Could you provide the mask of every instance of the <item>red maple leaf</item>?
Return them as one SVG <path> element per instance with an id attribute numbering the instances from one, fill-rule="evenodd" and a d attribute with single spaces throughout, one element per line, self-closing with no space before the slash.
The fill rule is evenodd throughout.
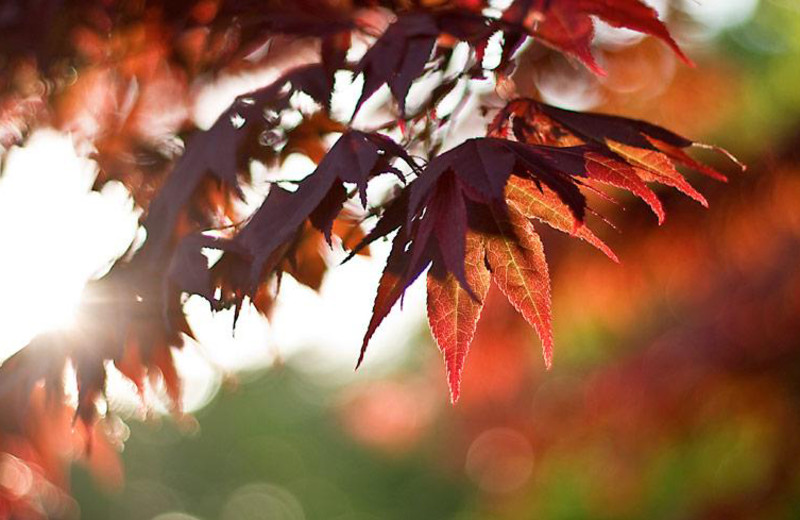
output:
<path id="1" fill-rule="evenodd" d="M 657 11 L 639 0 L 515 0 L 503 15 L 505 21 L 518 23 L 527 28 L 529 34 L 560 51 L 579 59 L 592 71 L 599 74 L 606 74 L 596 62 L 591 52 L 591 44 L 594 37 L 593 15 L 615 27 L 627 28 L 662 39 L 687 65 L 692 63 L 681 50 L 669 33 L 665 25 L 659 20 Z M 512 37 L 516 32 L 511 30 Z"/>

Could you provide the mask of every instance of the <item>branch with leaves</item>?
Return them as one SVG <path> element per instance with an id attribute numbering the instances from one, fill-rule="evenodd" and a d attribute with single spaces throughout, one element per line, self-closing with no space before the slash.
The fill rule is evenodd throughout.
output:
<path id="1" fill-rule="evenodd" d="M 548 267 L 537 228 L 541 223 L 590 243 L 615 262 L 618 257 L 587 227 L 587 192 L 604 194 L 603 186 L 625 189 L 648 204 L 661 224 L 666 214 L 650 183 L 672 187 L 706 206 L 706 201 L 676 167 L 683 166 L 724 182 L 726 176 L 686 154 L 688 148 L 704 146 L 648 122 L 609 115 L 570 111 L 524 97 L 502 102 L 482 137 L 468 139 L 445 150 L 446 138 L 467 112 L 441 110 L 446 100 L 459 107 L 470 94 L 463 84 L 471 78 L 508 80 L 523 44 L 530 40 L 577 59 L 595 74 L 605 74 L 592 56 L 593 18 L 660 38 L 689 64 L 655 11 L 638 0 L 516 0 L 502 11 L 477 0 L 388 2 L 353 1 L 344 7 L 323 2 L 220 2 L 212 13 L 197 12 L 201 3 L 185 2 L 185 11 L 162 9 L 163 24 L 181 35 L 196 25 L 208 27 L 206 52 L 187 67 L 200 76 L 280 39 L 311 42 L 318 61 L 286 70 L 272 83 L 237 98 L 209 129 L 192 132 L 182 153 L 148 183 L 124 168 L 102 170 L 100 181 L 122 180 L 145 211 L 142 225 L 147 235 L 101 279 L 94 281 L 81 308 L 81 330 L 40 336 L 0 367 L 0 398 L 30 401 L 43 381 L 49 403 L 64 403 L 63 375 L 68 362 L 75 367 L 79 393 L 76 416 L 87 430 L 97 419 L 96 402 L 104 394 L 107 363 L 112 363 L 142 391 L 148 377 L 162 379 L 177 412 L 181 385 L 170 353 L 191 333 L 181 305 L 186 294 L 202 295 L 215 310 L 251 304 L 268 317 L 285 274 L 317 290 L 327 268 L 319 248 L 336 238 L 355 255 L 380 238 L 393 241 L 357 364 L 363 361 L 370 338 L 408 287 L 427 270 L 428 315 L 431 332 L 444 356 L 453 403 L 459 398 L 461 373 L 490 284 L 494 283 L 540 336 L 546 365 L 551 366 L 554 348 Z M 290 153 L 300 152 L 316 162 L 316 169 L 290 190 L 274 183 L 258 209 L 243 220 L 237 209 L 254 160 L 280 169 Z M 344 72 L 364 81 L 351 117 L 338 115 L 331 102 Z M 393 115 L 378 130 L 358 126 L 368 102 L 385 87 L 394 101 L 381 107 Z M 398 179 L 394 197 L 370 207 L 366 187 L 384 173 Z M 104 12 L 112 30 L 122 30 L 136 15 L 113 2 Z M 378 218 L 370 230 L 364 231 L 350 208 L 358 205 Z M 498 34 L 501 58 L 497 67 L 484 68 L 486 51 Z M 423 81 L 435 85 L 422 95 L 411 95 L 413 86 Z M 220 260 L 210 265 L 204 249 L 220 250 Z M 102 147 L 114 140 L 98 140 L 98 155 L 107 156 L 114 149 Z M 298 97 L 313 100 L 313 110 L 298 109 Z M 368 48 L 355 62 L 347 61 L 364 41 Z M 45 51 L 36 47 L 33 54 L 44 71 Z M 455 55 L 464 45 L 469 49 L 466 61 Z M 299 122 L 286 123 L 288 113 L 300 115 Z"/>

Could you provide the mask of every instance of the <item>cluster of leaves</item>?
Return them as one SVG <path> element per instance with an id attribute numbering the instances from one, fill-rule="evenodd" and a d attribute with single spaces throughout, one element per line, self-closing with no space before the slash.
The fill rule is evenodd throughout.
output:
<path id="1" fill-rule="evenodd" d="M 553 344 L 550 303 L 550 285 L 543 247 L 531 221 L 536 219 L 558 230 L 582 238 L 616 261 L 614 253 L 585 225 L 586 200 L 580 189 L 604 184 L 628 190 L 648 203 L 661 222 L 665 216 L 660 201 L 645 182 L 657 182 L 680 190 L 705 205 L 705 199 L 676 171 L 673 161 L 680 162 L 712 177 L 725 180 L 722 174 L 689 158 L 682 149 L 696 144 L 662 128 L 644 122 L 605 115 L 566 111 L 527 98 L 509 102 L 489 126 L 489 137 L 469 140 L 432 160 L 387 211 L 363 244 L 398 229 L 378 292 L 373 315 L 362 350 L 362 356 L 370 336 L 405 290 L 428 266 L 428 314 L 432 333 L 445 357 L 453 401 L 458 398 L 461 371 L 491 279 L 536 330 L 542 341 L 546 365 L 551 366 Z"/>
<path id="2" fill-rule="evenodd" d="M 523 331 L 528 329 L 508 306 L 487 307 L 486 326 L 480 326 L 464 379 L 465 389 L 457 410 L 458 420 L 446 438 L 447 447 L 463 457 L 475 439 L 497 427 L 510 427 L 526 438 L 536 455 L 532 477 L 515 492 L 502 495 L 491 516 L 503 518 L 558 516 L 553 507 L 554 486 L 582 484 L 581 491 L 563 504 L 590 510 L 613 510 L 615 514 L 636 516 L 644 507 L 662 517 L 680 509 L 711 517 L 753 518 L 768 510 L 793 511 L 797 490 L 786 476 L 796 473 L 800 459 L 797 448 L 797 327 L 799 276 L 796 264 L 800 223 L 794 216 L 800 185 L 794 163 L 786 169 L 741 177 L 731 186 L 714 189 L 714 212 L 700 224 L 690 208 L 676 208 L 670 215 L 669 229 L 650 232 L 635 212 L 626 219 L 639 233 L 617 249 L 627 262 L 624 270 L 581 253 L 563 257 L 554 269 L 554 279 L 572 281 L 557 287 L 560 315 L 566 319 L 565 340 L 572 343 L 569 359 L 559 360 L 559 374 L 544 374 L 531 368 Z M 747 448 L 732 454 L 728 434 L 750 438 Z M 651 494 L 670 485 L 675 501 L 659 502 Z M 708 471 L 726 462 L 742 470 L 737 473 Z M 688 497 L 681 491 L 703 487 L 721 490 Z M 584 476 L 610 471 L 618 477 L 612 480 Z M 666 466 L 683 468 L 677 473 L 662 470 Z M 737 478 L 750 471 L 753 478 Z"/>
<path id="3" fill-rule="evenodd" d="M 145 20 L 144 35 L 156 25 L 163 38 L 164 56 L 193 77 L 247 62 L 235 60 L 281 38 L 310 43 L 319 55 L 314 63 L 282 68 L 280 52 L 259 58 L 261 65 L 283 69 L 277 81 L 240 97 L 206 130 L 194 130 L 177 161 L 154 138 L 132 131 L 126 143 L 111 132 L 93 137 L 102 171 L 97 184 L 116 178 L 126 184 L 146 212 L 142 224 L 148 236 L 90 287 L 81 310 L 81 331 L 40 337 L 0 367 L 0 392 L 27 399 L 41 382 L 63 401 L 63 374 L 68 361 L 76 368 L 79 395 L 76 415 L 88 428 L 95 420 L 97 399 L 104 392 L 107 363 L 112 363 L 142 390 L 147 377 L 162 379 L 175 408 L 180 400 L 180 384 L 170 351 L 191 334 L 182 310 L 184 294 L 206 297 L 214 309 L 240 308 L 248 301 L 268 316 L 283 274 L 318 289 L 327 266 L 319 250 L 335 236 L 356 255 L 377 239 L 394 236 L 359 359 L 380 323 L 414 280 L 428 269 L 428 312 L 431 330 L 445 358 L 453 402 L 458 398 L 461 373 L 491 279 L 540 335 L 548 367 L 552 359 L 550 281 L 542 243 L 531 221 L 536 220 L 589 242 L 615 261 L 614 253 L 584 224 L 589 210 L 584 192 L 606 184 L 627 190 L 644 200 L 662 222 L 665 212 L 648 182 L 671 186 L 704 204 L 705 200 L 674 166 L 683 165 L 720 180 L 724 176 L 688 156 L 685 150 L 697 143 L 643 121 L 559 109 L 532 99 L 513 99 L 498 111 L 483 137 L 470 139 L 440 154 L 442 128 L 453 124 L 453 115 L 436 113 L 444 97 L 467 95 L 456 88 L 464 78 L 508 75 L 521 44 L 530 38 L 578 59 L 601 74 L 590 52 L 594 17 L 660 38 L 684 58 L 654 10 L 638 0 L 516 0 L 501 12 L 478 0 L 424 1 L 389 2 L 277 2 L 180 2 L 181 8 L 149 2 L 142 8 L 115 1 L 68 9 L 74 22 L 76 12 L 92 12 L 97 25 L 93 33 L 134 34 L 135 20 Z M 278 168 L 292 152 L 302 152 L 317 163 L 316 170 L 289 190 L 274 184 L 259 209 L 238 223 L 238 209 L 252 159 Z M 331 104 L 339 70 L 364 79 L 355 114 L 384 86 L 394 99 L 393 118 L 376 132 L 336 118 Z M 386 202 L 370 208 L 366 188 L 373 178 L 387 173 L 398 177 L 397 194 Z M 116 41 L 104 51 L 122 53 L 120 76 L 139 80 L 150 61 L 128 57 Z M 37 44 L 28 50 L 43 76 L 63 60 Z M 502 34 L 502 59 L 497 69 L 485 71 L 482 60 L 491 39 Z M 366 235 L 351 210 L 350 198 L 379 219 Z M 408 103 L 412 84 L 423 78 L 439 81 L 424 100 Z M 470 47 L 469 59 L 454 73 L 445 73 L 459 41 Z M 356 40 L 370 43 L 357 62 L 347 61 Z M 87 43 L 73 60 L 77 66 L 96 54 Z M 221 258 L 210 267 L 204 249 L 221 250 Z M 313 99 L 314 110 L 297 110 L 297 99 Z M 289 112 L 302 116 L 299 125 L 284 122 Z M 67 86 L 51 94 L 55 98 L 69 98 Z M 229 233 L 207 233 L 218 225 L 228 225 Z M 427 157 L 412 156 L 425 140 Z M 202 27 L 200 44 L 190 39 Z M 185 121 L 175 126 L 175 132 L 187 130 Z M 120 162 L 123 152 L 133 159 Z"/>

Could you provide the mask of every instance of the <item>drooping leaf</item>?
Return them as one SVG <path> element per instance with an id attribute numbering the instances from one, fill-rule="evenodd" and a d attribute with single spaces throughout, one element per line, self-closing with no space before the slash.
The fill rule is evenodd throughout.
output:
<path id="1" fill-rule="evenodd" d="M 407 288 L 428 266 L 430 262 L 427 254 L 418 255 L 413 264 L 411 255 L 406 251 L 407 243 L 401 232 L 395 236 L 387 262 L 379 282 L 371 316 L 363 341 L 356 368 L 362 364 L 366 350 L 370 340 L 380 324 L 403 294 Z"/>
<path id="2" fill-rule="evenodd" d="M 466 244 L 464 261 L 466 281 L 475 296 L 467 292 L 452 273 L 448 273 L 435 262 L 429 272 L 427 278 L 427 313 L 430 330 L 444 358 L 452 403 L 456 403 L 459 399 L 461 375 L 466 357 L 476 329 L 486 295 L 490 286 L 491 276 L 485 261 L 486 256 L 484 238 L 470 231 L 466 236 Z"/>
<path id="3" fill-rule="evenodd" d="M 341 136 L 312 174 L 299 183 L 296 191 L 290 192 L 278 186 L 273 186 L 264 202 L 233 240 L 237 251 L 231 250 L 215 265 L 213 279 L 223 286 L 223 292 L 228 295 L 226 304 L 235 304 L 238 308 L 244 295 L 254 296 L 265 281 L 285 270 L 285 260 L 290 260 L 299 247 L 303 247 L 304 227 L 307 221 L 320 231 L 330 244 L 331 233 L 347 196 L 343 183 L 354 184 L 358 190 L 362 204 L 366 206 L 366 186 L 370 179 L 383 173 L 391 173 L 403 177 L 390 161 L 400 157 L 415 169 L 416 163 L 408 154 L 388 137 L 351 130 Z M 303 278 L 313 287 L 318 285 L 318 275 Z M 320 263 L 321 259 L 314 257 L 314 262 Z M 296 274 L 299 266 L 293 265 Z"/>
<path id="4" fill-rule="evenodd" d="M 242 196 L 238 178 L 238 157 L 240 145 L 247 134 L 240 126 L 249 124 L 256 125 L 263 120 L 263 112 L 266 106 L 278 111 L 287 108 L 291 94 L 297 91 L 304 91 L 316 99 L 328 99 L 331 87 L 319 64 L 294 69 L 270 85 L 239 97 L 216 121 L 209 130 L 198 133 L 190 139 L 185 152 L 178 162 L 149 208 L 144 226 L 148 233 L 148 239 L 144 248 L 138 256 L 138 262 L 163 262 L 175 233 L 177 222 L 187 203 L 208 172 L 237 197 Z"/>
<path id="5" fill-rule="evenodd" d="M 484 138 L 471 139 L 434 159 L 428 166 L 418 182 L 414 183 L 411 191 L 410 212 L 417 211 L 427 192 L 445 171 L 452 170 L 469 190 L 472 198 L 486 203 L 493 201 L 502 203 L 506 182 L 512 173 L 517 176 L 526 177 L 549 187 L 561 197 L 578 219 L 582 221 L 586 201 L 571 176 L 581 176 L 585 172 L 582 159 L 583 149 L 563 149 L 547 146 L 534 146 L 502 139 Z"/>
<path id="6" fill-rule="evenodd" d="M 586 154 L 587 177 L 602 183 L 629 191 L 648 204 L 658 219 L 659 224 L 664 223 L 665 213 L 662 203 L 655 193 L 647 186 L 641 176 L 637 174 L 637 170 L 629 164 L 599 153 L 590 152 Z"/>
<path id="7" fill-rule="evenodd" d="M 440 32 L 433 17 L 426 13 L 410 13 L 399 16 L 361 59 L 354 72 L 358 74 L 363 74 L 364 84 L 361 95 L 356 105 L 355 111 L 383 85 L 387 84 L 400 107 L 401 113 L 404 112 L 406 96 L 414 79 L 420 76 L 429 58 Z"/>
<path id="8" fill-rule="evenodd" d="M 657 37 L 663 41 L 687 64 L 692 64 L 671 36 L 665 25 L 659 20 L 657 11 L 640 0 L 515 0 L 504 13 L 504 20 L 521 24 L 527 27 L 530 34 L 558 50 L 579 59 L 591 70 L 598 74 L 605 74 L 591 54 L 591 44 L 594 37 L 594 23 L 591 16 L 595 16 L 615 27 L 622 27 Z"/>
<path id="9" fill-rule="evenodd" d="M 467 234 L 474 233 L 491 237 L 486 239 L 496 250 L 505 240 L 515 266 L 534 277 L 531 283 L 540 288 L 530 304 L 521 298 L 517 286 L 528 287 L 518 278 L 510 277 L 498 262 L 495 266 L 505 278 L 504 287 L 540 333 L 549 357 L 552 349 L 552 335 L 542 305 L 543 286 L 549 287 L 543 258 L 533 258 L 543 252 L 536 245 L 539 236 L 517 236 L 515 232 L 534 233 L 532 228 L 510 225 L 506 211 L 519 211 L 506 204 L 506 185 L 511 176 L 529 180 L 537 190 L 547 187 L 567 208 L 575 222 L 582 222 L 586 202 L 574 178 L 584 173 L 583 153 L 587 150 L 581 147 L 565 148 L 532 145 L 494 138 L 470 140 L 434 158 L 387 211 L 364 240 L 364 245 L 397 230 L 386 268 L 380 282 L 371 321 L 364 339 L 359 360 L 360 365 L 372 334 L 409 285 L 433 262 L 435 268 L 431 275 L 438 280 L 455 280 L 463 293 L 477 303 L 485 292 L 482 284 L 474 288 L 469 280 L 475 267 L 467 265 Z M 440 342 L 443 351 L 465 353 L 465 335 L 457 348 Z M 459 354 L 453 358 L 450 377 L 458 377 L 457 359 L 463 356 Z M 531 309 L 540 309 L 540 319 L 533 319 Z M 458 388 L 451 378 L 451 388 Z"/>
<path id="10" fill-rule="evenodd" d="M 472 10 L 454 9 L 445 9 L 438 11 L 417 10 L 400 14 L 365 54 L 356 66 L 353 73 L 363 75 L 364 83 L 361 94 L 355 108 L 354 116 L 365 102 L 383 85 L 388 85 L 393 97 L 398 104 L 400 115 L 405 117 L 406 99 L 412 83 L 422 75 L 439 38 L 444 35 L 457 40 L 465 41 L 476 47 L 484 46 L 492 34 L 497 31 L 494 20 Z"/>
<path id="11" fill-rule="evenodd" d="M 576 112 L 555 107 L 530 99 L 518 99 L 509 103 L 496 117 L 489 127 L 490 134 L 504 136 L 512 133 L 516 139 L 535 144 L 546 144 L 568 148 L 580 145 L 589 147 L 583 153 L 585 164 L 585 176 L 589 179 L 630 191 L 648 204 L 662 223 L 665 213 L 655 193 L 644 183 L 653 182 L 675 188 L 704 205 L 707 204 L 703 196 L 693 188 L 676 168 L 672 160 L 719 180 L 725 180 L 724 176 L 712 168 L 697 161 L 686 154 L 684 149 L 694 146 L 705 147 L 659 126 L 643 121 L 604 114 Z"/>
<path id="12" fill-rule="evenodd" d="M 553 338 L 550 303 L 550 281 L 542 243 L 530 222 L 512 206 L 506 214 L 491 213 L 500 232 L 487 239 L 486 257 L 493 280 L 514 306 L 535 329 L 541 339 L 545 363 L 548 368 L 552 365 L 553 351 Z"/>
<path id="13" fill-rule="evenodd" d="M 519 178 L 511 178 L 508 183 L 506 190 L 507 201 L 511 204 L 524 216 L 530 219 L 535 218 L 564 233 L 573 235 L 584 240 L 598 249 L 615 262 L 619 261 L 617 257 L 609 247 L 591 231 L 588 226 L 575 220 L 569 209 L 553 191 L 545 187 L 537 187 L 533 181 Z"/>
<path id="14" fill-rule="evenodd" d="M 640 179 L 647 182 L 654 182 L 673 187 L 708 208 L 708 203 L 704 196 L 697 191 L 677 170 L 667 156 L 660 152 L 644 149 L 609 141 L 608 147 L 622 157 L 635 168 Z"/>

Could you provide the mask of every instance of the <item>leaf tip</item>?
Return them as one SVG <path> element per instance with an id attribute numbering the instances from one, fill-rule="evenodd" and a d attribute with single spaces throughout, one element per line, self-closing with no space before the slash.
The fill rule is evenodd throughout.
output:
<path id="1" fill-rule="evenodd" d="M 581 57 L 581 60 L 590 71 L 597 76 L 602 77 L 607 77 L 608 75 L 607 71 L 600 66 L 590 53 L 589 56 Z"/>
<path id="2" fill-rule="evenodd" d="M 553 361 L 553 345 L 552 332 L 547 336 L 542 338 L 543 356 L 546 370 L 549 371 L 552 369 Z"/>
<path id="3" fill-rule="evenodd" d="M 362 364 L 364 360 L 365 354 L 370 337 L 370 335 L 367 335 L 364 340 L 355 366 L 354 371 L 358 370 Z"/>
<path id="4" fill-rule="evenodd" d="M 451 405 L 455 405 L 458 401 L 460 397 L 461 383 L 461 379 L 464 366 L 464 359 L 457 360 L 459 359 L 448 358 L 445 354 L 445 360 L 448 385 Z"/>
<path id="5" fill-rule="evenodd" d="M 727 158 L 732 162 L 739 167 L 742 172 L 747 171 L 747 165 L 741 161 L 735 156 L 727 150 L 719 146 L 711 145 L 705 143 L 699 142 L 695 142 L 691 145 L 699 148 L 708 149 L 714 151 L 721 154 Z"/>
<path id="6" fill-rule="evenodd" d="M 452 406 L 456 406 L 460 397 L 460 381 L 454 385 L 451 382 L 450 389 L 450 401 Z"/>

